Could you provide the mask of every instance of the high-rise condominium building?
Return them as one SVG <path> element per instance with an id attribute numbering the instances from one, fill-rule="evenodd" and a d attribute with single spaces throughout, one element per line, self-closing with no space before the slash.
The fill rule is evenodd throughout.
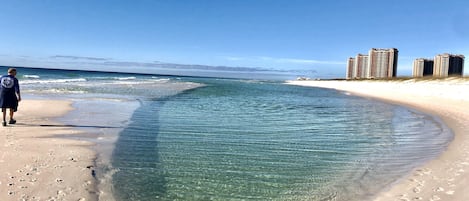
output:
<path id="1" fill-rule="evenodd" d="M 347 66 L 346 79 L 372 78 L 389 78 L 396 77 L 397 66 L 398 54 L 398 50 L 395 48 L 387 49 L 383 49 L 373 48 L 369 51 L 369 55 L 362 54 L 358 54 L 355 58 L 351 57 L 348 59 Z"/>
<path id="2" fill-rule="evenodd" d="M 367 74 L 368 70 L 369 56 L 367 55 L 359 54 L 356 56 L 355 63 L 355 67 L 354 67 L 356 70 L 357 71 L 356 78 L 368 78 Z"/>
<path id="3" fill-rule="evenodd" d="M 433 75 L 435 77 L 439 77 L 458 76 L 463 76 L 464 62 L 465 57 L 462 55 L 456 55 L 445 53 L 444 54 L 440 54 L 435 56 L 434 62 Z"/>
<path id="4" fill-rule="evenodd" d="M 433 75 L 434 61 L 430 59 L 419 58 L 419 59 L 414 60 L 413 67 L 413 77 L 420 77 L 427 76 L 431 76 Z"/>
<path id="5" fill-rule="evenodd" d="M 367 78 L 389 78 L 396 77 L 397 67 L 398 55 L 398 51 L 396 48 L 384 49 L 372 48 L 369 52 L 369 60 L 367 72 Z"/>
<path id="6" fill-rule="evenodd" d="M 355 67 L 354 69 L 355 63 L 355 58 L 351 57 L 350 57 L 347 62 L 346 77 L 346 79 L 353 79 L 354 77 L 354 73 Z"/>

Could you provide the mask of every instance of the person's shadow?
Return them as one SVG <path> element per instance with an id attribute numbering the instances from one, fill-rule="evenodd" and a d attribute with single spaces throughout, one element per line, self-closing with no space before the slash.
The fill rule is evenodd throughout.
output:
<path id="1" fill-rule="evenodd" d="M 20 123 L 16 123 L 15 125 L 19 126 L 30 127 L 63 127 L 80 128 L 124 128 L 122 127 L 110 126 L 92 125 L 83 125 L 65 124 L 38 124 Z"/>

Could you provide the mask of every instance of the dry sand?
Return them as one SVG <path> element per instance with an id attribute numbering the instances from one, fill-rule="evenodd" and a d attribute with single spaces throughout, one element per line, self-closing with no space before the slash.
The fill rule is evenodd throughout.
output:
<path id="1" fill-rule="evenodd" d="M 94 171 L 95 152 L 91 148 L 91 142 L 68 139 L 63 136 L 76 134 L 80 132 L 66 127 L 48 126 L 43 125 L 60 125 L 50 120 L 72 110 L 71 102 L 55 100 L 24 100 L 20 103 L 19 110 L 14 116 L 19 122 L 15 125 L 9 125 L 5 127 L 0 127 L 0 200 L 81 200 L 97 200 L 96 181 L 93 175 Z"/>
<path id="2" fill-rule="evenodd" d="M 348 92 L 355 95 L 379 99 L 401 105 L 413 108 L 438 117 L 442 119 L 445 124 L 451 128 L 455 135 L 454 140 L 450 144 L 446 151 L 437 158 L 412 171 L 409 175 L 403 175 L 403 178 L 387 189 L 384 189 L 375 199 L 376 201 L 401 200 L 415 200 L 434 201 L 438 200 L 451 201 L 469 201 L 469 195 L 469 80 L 450 78 L 445 80 L 418 80 L 396 81 L 292 81 L 288 84 L 314 87 L 329 88 Z"/>

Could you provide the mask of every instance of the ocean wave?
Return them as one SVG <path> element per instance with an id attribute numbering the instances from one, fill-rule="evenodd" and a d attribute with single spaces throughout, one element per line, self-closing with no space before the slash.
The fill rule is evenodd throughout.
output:
<path id="1" fill-rule="evenodd" d="M 88 78 L 91 80 L 135 80 L 138 78 L 134 76 L 122 77 L 113 77 L 97 76 L 93 76 Z"/>
<path id="2" fill-rule="evenodd" d="M 137 79 L 137 78 L 133 76 L 131 77 L 114 77 L 114 79 L 119 80 L 133 80 Z"/>
<path id="3" fill-rule="evenodd" d="M 29 78 L 38 79 L 41 77 L 37 75 L 23 75 L 24 78 Z"/>
<path id="4" fill-rule="evenodd" d="M 33 94 L 84 94 L 89 92 L 81 90 L 76 90 L 58 89 L 45 89 L 47 90 L 39 89 L 28 89 L 23 91 Z"/>
<path id="5" fill-rule="evenodd" d="M 168 78 L 155 78 L 151 81 L 162 82 L 167 82 L 171 80 Z"/>
<path id="6" fill-rule="evenodd" d="M 77 78 L 75 79 L 60 79 L 42 80 L 25 80 L 20 83 L 23 84 L 37 84 L 54 83 L 60 83 L 77 82 L 87 82 L 87 79 L 83 78 Z"/>

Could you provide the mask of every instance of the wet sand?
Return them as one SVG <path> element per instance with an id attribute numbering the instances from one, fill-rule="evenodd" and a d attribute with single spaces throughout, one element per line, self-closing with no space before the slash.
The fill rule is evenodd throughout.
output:
<path id="1" fill-rule="evenodd" d="M 291 81 L 287 84 L 314 87 L 328 88 L 346 92 L 351 94 L 380 100 L 413 108 L 428 114 L 439 117 L 445 124 L 451 128 L 455 135 L 453 140 L 445 151 L 437 158 L 412 171 L 407 175 L 405 175 L 393 185 L 388 188 L 383 190 L 374 200 L 378 201 L 411 200 L 423 200 L 428 201 L 445 200 L 458 201 L 469 200 L 469 192 L 466 190 L 469 185 L 469 79 L 460 79 L 450 78 L 443 80 L 418 80 L 396 81 Z"/>
<path id="2" fill-rule="evenodd" d="M 0 200 L 97 200 L 96 181 L 94 177 L 94 166 L 96 155 L 92 148 L 93 143 L 86 141 L 69 139 L 62 136 L 75 135 L 81 132 L 66 126 L 62 127 L 59 122 L 55 122 L 51 119 L 62 116 L 73 109 L 70 101 L 54 100 L 24 100 L 20 103 L 19 110 L 15 115 L 18 124 L 0 127 Z"/>

